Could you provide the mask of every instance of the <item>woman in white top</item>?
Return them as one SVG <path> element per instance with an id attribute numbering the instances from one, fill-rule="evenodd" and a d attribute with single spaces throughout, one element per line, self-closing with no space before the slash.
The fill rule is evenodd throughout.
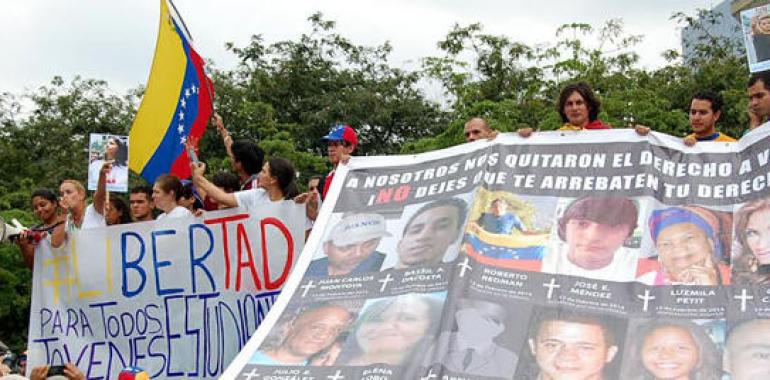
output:
<path id="1" fill-rule="evenodd" d="M 262 204 L 284 200 L 293 199 L 299 203 L 307 202 L 307 217 L 313 221 L 317 215 L 318 209 L 317 197 L 311 196 L 307 193 L 300 195 L 295 182 L 296 175 L 293 166 L 287 159 L 274 157 L 265 163 L 259 175 L 258 188 L 232 193 L 227 193 L 207 180 L 204 176 L 206 166 L 202 163 L 192 164 L 194 184 L 219 204 L 228 207 L 241 207 L 247 210 L 252 210 Z"/>
<path id="2" fill-rule="evenodd" d="M 182 186 L 181 182 L 175 175 L 163 174 L 157 178 L 153 186 L 152 198 L 156 207 L 164 212 L 155 219 L 160 220 L 167 218 L 175 218 L 191 216 L 192 214 L 188 209 L 178 204 L 178 202 L 182 195 Z"/>
<path id="3" fill-rule="evenodd" d="M 103 227 L 107 225 L 104 216 L 104 212 L 106 200 L 106 174 L 110 172 L 112 165 L 104 162 L 99 173 L 97 189 L 94 195 L 92 204 L 86 205 L 86 193 L 85 189 L 81 183 L 75 180 L 64 180 L 60 186 L 60 206 L 66 211 L 65 224 L 63 229 L 56 229 L 52 232 L 51 241 L 52 246 L 56 248 L 60 247 L 65 241 L 67 237 L 67 233 L 79 230 Z"/>

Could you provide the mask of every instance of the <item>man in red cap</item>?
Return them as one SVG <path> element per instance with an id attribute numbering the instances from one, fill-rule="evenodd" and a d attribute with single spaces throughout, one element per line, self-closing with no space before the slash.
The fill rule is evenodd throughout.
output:
<path id="1" fill-rule="evenodd" d="M 344 124 L 338 124 L 332 128 L 328 134 L 321 139 L 327 143 L 329 161 L 332 163 L 333 168 L 326 177 L 323 188 L 322 199 L 325 199 L 332 182 L 336 169 L 339 163 L 346 164 L 350 157 L 356 149 L 358 142 L 357 134 L 351 126 Z"/>

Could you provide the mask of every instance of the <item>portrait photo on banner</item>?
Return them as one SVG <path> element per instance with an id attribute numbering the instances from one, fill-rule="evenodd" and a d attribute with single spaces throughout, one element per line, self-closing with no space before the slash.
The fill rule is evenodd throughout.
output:
<path id="1" fill-rule="evenodd" d="M 526 340 L 526 330 L 522 328 L 523 321 L 529 320 L 532 306 L 524 303 L 488 299 L 476 294 L 465 293 L 459 296 L 452 296 L 448 302 L 441 330 L 432 344 L 423 361 L 425 367 L 440 368 L 441 373 L 452 375 L 467 375 L 500 378 L 509 378 L 516 368 L 519 358 L 519 353 Z"/>
<path id="2" fill-rule="evenodd" d="M 396 367 L 403 367 L 402 371 L 409 373 L 420 370 L 423 357 L 437 337 L 447 293 L 443 291 L 428 293 L 409 293 L 393 296 L 367 299 L 351 327 L 334 365 L 355 366 L 366 366 L 378 364 L 384 364 Z"/>
<path id="3" fill-rule="evenodd" d="M 96 190 L 100 171 L 105 162 L 113 164 L 106 176 L 106 185 L 108 191 L 121 192 L 128 192 L 128 159 L 129 145 L 128 136 L 113 135 L 107 134 L 90 134 L 88 150 L 88 190 Z"/>
<path id="4" fill-rule="evenodd" d="M 658 379 L 693 379 L 716 380 L 722 379 L 722 353 L 724 349 L 726 324 L 724 319 L 702 320 L 676 319 L 634 319 L 629 322 L 629 332 L 625 341 L 625 353 L 622 364 L 621 378 L 631 380 Z"/>
<path id="5" fill-rule="evenodd" d="M 286 310 L 259 348 L 250 358 L 249 363 L 253 364 L 273 366 L 329 366 L 334 364 L 357 316 L 365 300 L 305 301 L 296 297 Z"/>
<path id="6" fill-rule="evenodd" d="M 553 220 L 558 198 L 552 197 L 518 195 L 507 191 L 495 191 L 479 188 L 475 193 L 464 235 L 462 250 L 469 256 L 485 264 L 503 268 L 531 271 L 540 271 L 544 254 L 554 224 Z"/>
<path id="7" fill-rule="evenodd" d="M 757 7 L 742 11 L 740 15 L 740 19 L 750 71 L 755 72 L 762 71 L 770 69 L 770 5 L 764 5 Z"/>
<path id="8" fill-rule="evenodd" d="M 542 264 L 542 272 L 583 277 L 597 280 L 621 282 L 630 282 L 635 280 L 637 262 L 647 248 L 642 245 L 646 216 L 649 212 L 649 201 L 644 197 L 635 198 L 619 196 L 600 195 L 575 198 L 560 198 L 557 204 L 552 232 L 547 243 Z"/>
<path id="9" fill-rule="evenodd" d="M 656 202 L 644 225 L 648 233 L 642 237 L 643 244 L 653 248 L 644 250 L 644 254 L 640 257 L 637 268 L 637 281 L 649 285 L 694 285 L 707 286 L 728 285 L 732 282 L 730 266 L 732 246 L 733 216 L 730 207 L 723 207 L 724 210 L 697 205 L 669 206 Z"/>
<path id="10" fill-rule="evenodd" d="M 617 317 L 569 309 L 536 306 L 529 321 L 526 342 L 519 353 L 518 365 L 514 378 L 524 380 L 555 379 L 619 379 L 620 363 L 624 359 L 623 344 L 627 329 L 627 320 Z"/>
<path id="11" fill-rule="evenodd" d="M 394 221 L 389 220 L 387 224 L 390 236 L 382 239 L 381 251 L 387 254 L 381 266 L 381 270 L 394 269 L 405 269 L 425 267 L 453 261 L 459 256 L 463 228 L 465 227 L 473 193 L 465 193 L 455 196 L 407 205 Z"/>
<path id="12" fill-rule="evenodd" d="M 735 227 L 734 245 L 732 252 L 732 283 L 739 285 L 748 285 L 752 284 L 763 285 L 770 285 L 770 198 L 768 196 L 747 202 L 738 207 L 734 215 Z"/>

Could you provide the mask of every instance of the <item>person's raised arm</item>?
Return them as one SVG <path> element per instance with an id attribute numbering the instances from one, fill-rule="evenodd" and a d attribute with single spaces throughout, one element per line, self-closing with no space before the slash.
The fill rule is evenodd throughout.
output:
<path id="1" fill-rule="evenodd" d="M 191 163 L 192 178 L 195 185 L 198 189 L 202 189 L 209 197 L 218 203 L 227 207 L 237 207 L 238 205 L 236 197 L 233 193 L 228 193 L 216 186 L 205 178 L 204 174 L 206 166 L 203 162 L 196 163 Z"/>
<path id="2" fill-rule="evenodd" d="M 225 127 L 223 123 L 223 119 L 219 114 L 215 112 L 212 117 L 212 122 L 220 135 L 222 137 L 226 152 L 231 161 L 234 161 L 234 157 L 231 148 L 233 141 L 232 137 Z"/>
<path id="3" fill-rule="evenodd" d="M 106 179 L 107 173 L 109 173 L 112 167 L 112 162 L 105 162 L 100 170 L 99 175 L 96 193 L 94 195 L 93 201 L 94 209 L 101 215 L 105 215 L 104 210 L 107 196 L 106 191 Z"/>

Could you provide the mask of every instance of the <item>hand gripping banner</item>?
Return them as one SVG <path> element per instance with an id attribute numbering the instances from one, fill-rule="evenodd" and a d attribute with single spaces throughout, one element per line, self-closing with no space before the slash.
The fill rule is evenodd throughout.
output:
<path id="1" fill-rule="evenodd" d="M 538 133 L 527 139 L 511 135 L 414 156 L 353 158 L 338 174 L 304 253 L 268 317 L 222 377 L 228 379 L 434 379 L 749 379 L 770 378 L 770 194 L 770 134 L 756 129 L 738 143 L 700 143 L 690 149 L 678 138 L 655 133 L 643 138 L 628 130 Z"/>

